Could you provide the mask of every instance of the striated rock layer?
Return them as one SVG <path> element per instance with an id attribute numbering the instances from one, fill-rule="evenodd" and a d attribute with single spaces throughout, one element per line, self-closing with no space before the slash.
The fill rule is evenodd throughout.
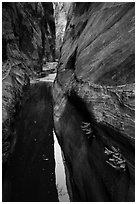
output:
<path id="1" fill-rule="evenodd" d="M 42 62 L 43 58 L 47 61 L 54 61 L 55 39 L 55 33 L 54 12 L 52 3 L 42 3 L 38 2 L 34 3 L 24 2 L 20 3 L 20 2 L 11 3 L 7 2 L 2 3 L 3 9 L 3 18 L 2 25 L 3 31 L 2 35 L 3 43 L 3 61 L 10 57 L 18 59 L 22 58 L 28 64 L 31 69 L 36 70 L 41 70 Z"/>
<path id="2" fill-rule="evenodd" d="M 53 5 L 54 3 L 54 8 L 56 29 L 56 58 L 59 58 L 60 50 L 63 40 L 65 30 L 67 19 L 67 15 L 69 8 L 69 7 L 71 3 L 69 2 L 54 2 Z"/>
<path id="3" fill-rule="evenodd" d="M 67 24 L 59 61 L 57 76 L 54 85 L 53 93 L 54 101 L 54 116 L 55 128 L 57 136 L 65 157 L 66 163 L 67 182 L 70 195 L 72 201 L 134 201 L 134 163 L 135 109 L 135 66 L 135 3 L 121 3 L 117 2 L 105 3 L 88 3 L 72 3 L 67 18 Z"/>
<path id="4" fill-rule="evenodd" d="M 12 140 L 16 138 L 15 134 L 16 135 L 14 128 L 15 123 L 17 114 L 18 114 L 19 108 L 21 104 L 21 99 L 25 90 L 27 90 L 29 86 L 29 80 L 28 76 L 24 70 L 24 66 L 20 63 L 16 64 L 13 63 L 13 64 L 7 62 L 5 65 L 6 66 L 10 66 L 10 72 L 3 78 L 2 83 L 2 153 L 3 163 L 6 163 L 9 155 L 9 152 L 11 148 L 11 146 L 14 146 L 15 139 L 14 141 Z"/>
<path id="5" fill-rule="evenodd" d="M 34 71 L 41 72 L 42 68 L 43 60 L 48 61 L 54 61 L 55 55 L 55 27 L 54 18 L 53 3 L 43 3 L 37 2 L 33 3 L 21 2 L 4 2 L 2 5 L 2 72 L 3 76 L 2 85 L 2 109 L 3 141 L 3 160 L 4 164 L 6 163 L 9 155 L 9 152 L 14 145 L 15 141 L 15 122 L 18 114 L 18 110 L 20 106 L 22 97 L 25 89 L 29 88 L 29 78 L 33 73 Z"/>

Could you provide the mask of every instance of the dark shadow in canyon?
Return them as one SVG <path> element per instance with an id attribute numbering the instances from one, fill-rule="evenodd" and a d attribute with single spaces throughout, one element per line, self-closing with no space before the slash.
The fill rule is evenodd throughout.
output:
<path id="1" fill-rule="evenodd" d="M 84 102 L 74 93 L 76 92 L 71 92 L 68 98 L 68 101 L 65 108 L 60 120 L 61 130 L 60 134 L 58 135 L 58 139 L 63 151 L 65 157 L 66 165 L 67 165 L 73 198 L 72 199 L 73 201 L 82 202 L 104 202 L 111 201 L 115 202 L 120 201 L 133 201 L 134 199 L 134 146 L 131 141 L 119 132 L 108 126 L 104 124 L 98 123 L 89 113 L 87 108 Z M 121 163 L 123 162 L 123 166 L 119 166 L 115 159 L 116 155 L 119 155 L 118 158 Z M 86 128 L 82 128 L 83 122 L 89 126 Z M 113 153 L 107 154 L 106 152 L 107 150 Z"/>
<path id="2" fill-rule="evenodd" d="M 58 201 L 58 197 L 57 192 L 55 181 L 55 167 L 54 152 L 53 127 L 52 101 L 51 90 L 49 86 L 44 82 L 32 85 L 28 93 L 24 97 L 24 103 L 22 107 L 18 118 L 16 122 L 16 138 L 14 142 L 15 147 L 13 147 L 12 153 L 6 168 L 6 172 L 3 179 L 3 201 L 34 202 Z"/>

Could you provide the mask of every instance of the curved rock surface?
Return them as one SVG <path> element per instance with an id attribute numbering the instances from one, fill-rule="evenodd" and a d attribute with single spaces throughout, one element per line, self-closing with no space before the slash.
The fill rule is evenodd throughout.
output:
<path id="1" fill-rule="evenodd" d="M 135 3 L 92 3 L 72 3 L 69 12 L 67 20 L 67 24 L 60 57 L 57 76 L 54 85 L 53 95 L 54 97 L 54 116 L 55 128 L 57 136 L 65 157 L 66 162 L 67 180 L 72 201 L 134 201 L 134 162 L 135 110 L 135 106 L 134 102 L 135 98 L 135 9 Z"/>
<path id="2" fill-rule="evenodd" d="M 34 3 L 24 2 L 17 2 L 13 3 L 5 2 L 2 4 L 3 8 L 3 19 L 2 23 L 3 31 L 2 35 L 3 43 L 3 61 L 10 57 L 18 59 L 24 59 L 28 64 L 32 70 L 41 70 L 42 63 L 43 57 L 45 61 L 54 61 L 55 53 L 54 54 L 55 46 L 55 31 L 54 12 L 52 3 L 42 3 L 38 2 Z"/>
<path id="3" fill-rule="evenodd" d="M 10 149 L 12 145 L 13 142 L 14 144 L 15 130 L 14 128 L 15 124 L 15 120 L 21 105 L 21 99 L 25 90 L 29 89 L 29 79 L 27 74 L 25 65 L 21 62 L 17 61 L 15 65 L 15 61 L 8 61 L 8 60 L 4 63 L 3 64 L 4 70 L 7 70 L 7 72 L 3 78 L 2 83 L 2 149 L 3 169 L 4 172 L 4 165 L 7 161 L 9 156 Z"/>
<path id="4" fill-rule="evenodd" d="M 71 2 L 54 2 L 55 19 L 56 29 L 56 58 L 59 58 L 61 45 L 62 45 L 65 29 L 67 20 L 67 15 Z"/>
<path id="5" fill-rule="evenodd" d="M 17 112 L 21 103 L 21 99 L 25 89 L 29 87 L 29 78 L 34 72 L 40 72 L 42 69 L 43 60 L 48 61 L 54 61 L 55 55 L 55 28 L 54 15 L 53 4 L 49 2 L 45 3 L 35 2 L 36 3 L 28 2 L 3 2 L 2 6 L 2 60 L 3 64 L 2 69 L 3 78 L 2 83 L 3 87 L 2 88 L 2 112 L 3 134 L 3 162 L 5 163 L 7 160 L 11 146 L 13 142 L 14 135 L 15 117 L 18 113 Z M 3 165 L 3 170 L 5 169 Z"/>

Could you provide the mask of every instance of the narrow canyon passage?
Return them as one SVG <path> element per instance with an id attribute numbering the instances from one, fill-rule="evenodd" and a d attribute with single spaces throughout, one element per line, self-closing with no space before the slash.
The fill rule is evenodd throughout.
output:
<path id="1" fill-rule="evenodd" d="M 2 107 L 2 201 L 16 202 L 135 202 L 135 197 L 135 2 L 129 2 L 7 2 L 2 2 Z"/>
<path id="2" fill-rule="evenodd" d="M 55 179 L 55 171 L 54 148 L 53 129 L 52 108 L 52 104 L 50 92 L 46 83 L 47 82 L 41 82 L 32 85 L 28 95 L 26 95 L 24 104 L 19 116 L 16 127 L 16 132 L 17 136 L 15 148 L 13 152 L 7 169 L 6 178 L 3 187 L 3 201 L 19 201 L 17 202 L 29 201 L 33 202 L 40 201 L 40 202 L 53 201 L 53 202 L 58 201 L 58 196 L 56 188 Z"/>

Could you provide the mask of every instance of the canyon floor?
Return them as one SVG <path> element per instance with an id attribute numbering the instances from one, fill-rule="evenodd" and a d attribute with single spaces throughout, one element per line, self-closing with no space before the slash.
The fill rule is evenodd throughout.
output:
<path id="1" fill-rule="evenodd" d="M 53 135 L 52 105 L 52 101 L 51 100 L 47 88 L 54 80 L 56 73 L 48 74 L 45 77 L 32 79 L 30 82 L 31 85 L 23 100 L 23 106 L 19 114 L 16 124 L 16 133 L 15 148 L 9 163 L 7 167 L 6 175 L 3 181 L 3 201 L 16 201 L 20 202 L 27 201 L 35 202 L 38 201 L 42 202 L 51 201 L 55 202 L 59 201 L 69 201 L 65 181 L 65 175 L 63 163 L 61 155 L 61 151 L 56 138 L 55 134 Z M 56 172 L 54 171 L 56 166 Z M 49 65 L 52 66 L 52 63 Z"/>

